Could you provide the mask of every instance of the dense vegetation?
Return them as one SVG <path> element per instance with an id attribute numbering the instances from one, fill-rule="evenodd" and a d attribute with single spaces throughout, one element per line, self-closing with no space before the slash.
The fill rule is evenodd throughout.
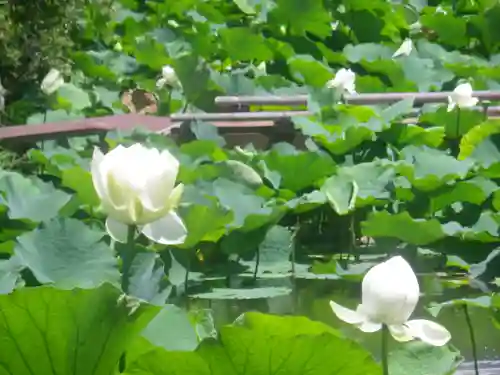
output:
<path id="1" fill-rule="evenodd" d="M 29 167 L 0 171 L 1 210 L 0 322 L 0 374 L 111 374 L 118 371 L 134 374 L 304 374 L 382 374 L 370 353 L 332 327 L 300 317 L 280 317 L 252 312 L 216 331 L 209 310 L 185 311 L 171 304 L 188 295 L 193 299 L 269 298 L 293 293 L 289 287 L 258 284 L 259 279 L 345 279 L 359 281 L 365 270 L 387 254 L 400 254 L 413 261 L 424 259 L 459 285 L 494 280 L 500 221 L 500 155 L 499 146 L 500 120 L 488 119 L 483 110 L 494 103 L 447 111 L 446 104 L 426 104 L 416 109 L 411 98 L 389 105 L 365 106 L 345 104 L 327 84 L 341 67 L 356 72 L 356 92 L 450 91 L 466 80 L 477 90 L 497 90 L 500 82 L 500 4 L 495 0 L 427 1 L 341 0 L 209 0 L 156 1 L 148 0 L 7 2 L 0 10 L 0 80 L 6 91 L 2 124 L 36 124 L 66 119 L 124 113 L 121 94 L 131 89 L 143 89 L 158 96 L 158 114 L 215 110 L 214 99 L 217 95 L 308 94 L 307 108 L 315 115 L 293 118 L 295 128 L 307 138 L 304 148 L 283 141 L 261 152 L 251 146 L 230 149 L 211 123 L 193 122 L 190 127 L 197 139 L 180 145 L 163 136 L 138 130 L 129 134 L 113 132 L 105 137 L 74 137 L 64 143 L 42 141 L 27 152 Z M 94 144 L 107 149 L 136 142 L 171 151 L 181 163 L 178 181 L 186 184 L 179 211 L 189 233 L 182 245 L 164 247 L 140 237 L 132 258 L 105 234 L 104 219 L 89 170 Z M 404 344 L 392 354 L 391 374 L 446 374 L 454 370 L 461 358 L 453 347 L 430 348 L 420 343 Z M 479 293 L 468 299 L 449 301 L 437 307 L 482 305 L 497 324 L 498 295 Z M 40 89 L 41 82 L 52 67 L 60 70 L 67 82 L 52 93 Z M 165 65 L 172 67 L 179 82 L 157 86 Z M 392 57 L 406 37 L 415 45 L 409 56 Z M 205 280 L 216 280 L 218 289 L 194 294 Z M 418 125 L 401 121 L 417 109 Z M 126 296 L 119 291 L 124 279 L 129 288 Z M 321 252 L 321 261 L 309 260 Z M 33 16 L 33 24 L 20 21 Z"/>

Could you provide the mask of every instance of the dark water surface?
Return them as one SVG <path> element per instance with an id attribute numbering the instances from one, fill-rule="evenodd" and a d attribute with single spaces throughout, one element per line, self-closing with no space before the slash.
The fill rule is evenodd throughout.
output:
<path id="1" fill-rule="evenodd" d="M 279 286 L 292 288 L 293 292 L 289 295 L 265 299 L 194 300 L 189 303 L 193 307 L 211 307 L 217 325 L 230 323 L 242 313 L 248 311 L 257 311 L 283 315 L 294 314 L 307 316 L 314 320 L 320 321 L 337 328 L 348 336 L 360 342 L 378 357 L 380 350 L 380 333 L 366 334 L 347 324 L 338 320 L 329 307 L 329 301 L 333 300 L 347 307 L 355 309 L 360 300 L 360 282 L 343 280 L 319 280 L 297 279 L 293 281 L 289 278 L 272 278 L 257 280 L 259 287 Z M 465 358 L 465 362 L 457 374 L 464 375 L 474 374 L 472 363 L 473 356 L 469 333 L 463 310 L 457 307 L 447 307 L 442 309 L 436 319 L 426 309 L 431 302 L 443 302 L 454 299 L 479 297 L 485 293 L 469 286 L 449 287 L 450 283 L 445 283 L 434 275 L 419 276 L 423 295 L 412 318 L 422 318 L 436 321 L 445 326 L 452 334 L 452 344 L 457 347 Z M 474 328 L 477 345 L 478 358 L 481 362 L 481 375 L 500 375 L 500 330 L 495 327 L 488 310 L 469 306 L 469 312 Z M 224 287 L 218 281 L 210 287 Z M 392 340 L 393 349 L 400 344 Z M 232 287 L 241 287 L 237 281 Z"/>

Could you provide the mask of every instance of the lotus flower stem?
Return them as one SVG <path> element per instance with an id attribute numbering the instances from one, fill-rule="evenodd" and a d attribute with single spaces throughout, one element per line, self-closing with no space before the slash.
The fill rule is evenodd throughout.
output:
<path id="1" fill-rule="evenodd" d="M 465 304 L 463 304 L 462 307 L 469 332 L 472 350 L 474 364 L 475 374 L 479 375 L 479 371 L 477 351 L 477 347 L 472 323 L 469 312 L 468 306 Z"/>
<path id="2" fill-rule="evenodd" d="M 388 326 L 384 324 L 382 328 L 382 344 L 381 346 L 382 350 L 381 354 L 382 360 L 383 375 L 389 375 L 388 360 L 388 351 L 389 331 Z"/>
<path id="3" fill-rule="evenodd" d="M 482 104 L 483 110 L 483 121 L 487 121 L 488 119 L 488 108 L 490 104 L 490 102 L 488 101 L 484 101 L 480 104 Z"/>
<path id="4" fill-rule="evenodd" d="M 120 357 L 119 363 L 118 365 L 118 369 L 119 373 L 121 373 L 125 372 L 126 366 L 126 354 L 124 351 Z"/>
<path id="5" fill-rule="evenodd" d="M 185 271 L 184 286 L 186 293 L 187 293 L 188 282 L 189 280 L 189 274 L 191 266 L 191 260 L 189 256 L 188 255 L 187 266 Z"/>
<path id="6" fill-rule="evenodd" d="M 456 157 L 459 155 L 460 151 L 460 118 L 461 112 L 460 107 L 457 106 L 456 111 L 456 121 L 455 132 L 454 137 L 450 139 L 451 147 L 450 146 L 452 155 Z"/>
<path id="7" fill-rule="evenodd" d="M 257 249 L 255 261 L 256 261 L 253 277 L 253 281 L 256 282 L 257 276 L 260 260 L 260 249 Z"/>
<path id="8" fill-rule="evenodd" d="M 456 130 L 456 138 L 459 139 L 460 135 L 460 109 L 461 108 L 457 107 L 457 113 Z"/>
<path id="9" fill-rule="evenodd" d="M 296 253 L 297 237 L 300 227 L 300 219 L 301 218 L 297 217 L 297 221 L 294 227 L 293 226 L 293 231 L 291 236 L 290 247 L 291 250 L 290 255 L 291 264 L 292 278 L 295 279 L 295 271 Z"/>
<path id="10" fill-rule="evenodd" d="M 122 289 L 124 293 L 128 293 L 129 283 L 129 273 L 135 254 L 135 248 L 134 244 L 135 236 L 135 231 L 136 229 L 134 225 L 129 225 L 127 232 L 127 239 L 124 250 L 122 254 L 122 262 L 123 266 L 122 275 Z"/>
<path id="11" fill-rule="evenodd" d="M 359 261 L 360 258 L 359 253 L 355 253 L 356 247 L 356 241 L 355 220 L 355 214 L 353 211 L 350 216 L 350 223 L 349 230 L 350 234 L 349 253 L 353 256 L 356 261 Z"/>
<path id="12" fill-rule="evenodd" d="M 127 229 L 127 240 L 124 251 L 122 254 L 122 262 L 123 266 L 122 275 L 122 289 L 124 293 L 128 293 L 129 283 L 129 273 L 135 254 L 135 248 L 134 244 L 135 238 L 135 233 L 136 229 L 134 225 L 129 225 Z M 126 352 L 123 352 L 120 358 L 118 366 L 119 368 L 119 372 L 122 373 L 125 371 L 126 365 Z"/>
<path id="13" fill-rule="evenodd" d="M 167 97 L 167 101 L 168 115 L 170 116 L 172 112 L 171 107 L 172 91 L 171 87 L 168 91 Z"/>

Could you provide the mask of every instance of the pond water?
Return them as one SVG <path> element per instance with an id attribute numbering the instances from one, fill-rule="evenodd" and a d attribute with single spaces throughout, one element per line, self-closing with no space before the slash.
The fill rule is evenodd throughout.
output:
<path id="1" fill-rule="evenodd" d="M 230 323 L 244 311 L 257 311 L 281 315 L 294 314 L 303 315 L 315 320 L 320 321 L 337 328 L 350 337 L 363 343 L 375 356 L 379 356 L 380 346 L 379 333 L 365 334 L 353 327 L 338 320 L 329 307 L 329 301 L 333 300 L 347 307 L 355 308 L 360 301 L 360 281 L 334 280 L 315 280 L 282 278 L 261 280 L 257 281 L 259 287 L 282 286 L 292 287 L 292 294 L 266 299 L 190 300 L 190 306 L 196 308 L 212 308 L 216 325 Z M 467 286 L 450 287 L 435 275 L 419 275 L 421 288 L 424 293 L 412 317 L 434 320 L 447 327 L 452 335 L 452 344 L 458 348 L 466 360 L 457 374 L 464 375 L 474 374 L 472 348 L 463 310 L 456 307 L 443 308 L 436 319 L 425 309 L 431 301 L 441 302 L 464 297 L 471 298 L 478 297 L 485 293 Z M 477 353 L 481 363 L 481 375 L 500 375 L 500 331 L 494 325 L 487 309 L 470 307 L 469 311 L 474 328 L 477 344 Z M 224 287 L 221 281 L 211 283 L 210 287 Z M 393 348 L 400 344 L 391 339 Z"/>

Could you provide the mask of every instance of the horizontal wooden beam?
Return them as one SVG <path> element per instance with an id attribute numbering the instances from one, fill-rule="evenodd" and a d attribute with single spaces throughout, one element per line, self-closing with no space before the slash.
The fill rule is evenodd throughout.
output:
<path id="1" fill-rule="evenodd" d="M 130 130 L 139 127 L 144 127 L 151 131 L 158 132 L 172 125 L 169 117 L 160 117 L 131 114 L 118 115 L 89 118 L 32 125 L 27 125 L 7 126 L 0 128 L 0 140 L 9 140 L 24 141 L 28 142 L 59 138 L 63 137 L 80 136 L 103 133 L 113 130 Z"/>

